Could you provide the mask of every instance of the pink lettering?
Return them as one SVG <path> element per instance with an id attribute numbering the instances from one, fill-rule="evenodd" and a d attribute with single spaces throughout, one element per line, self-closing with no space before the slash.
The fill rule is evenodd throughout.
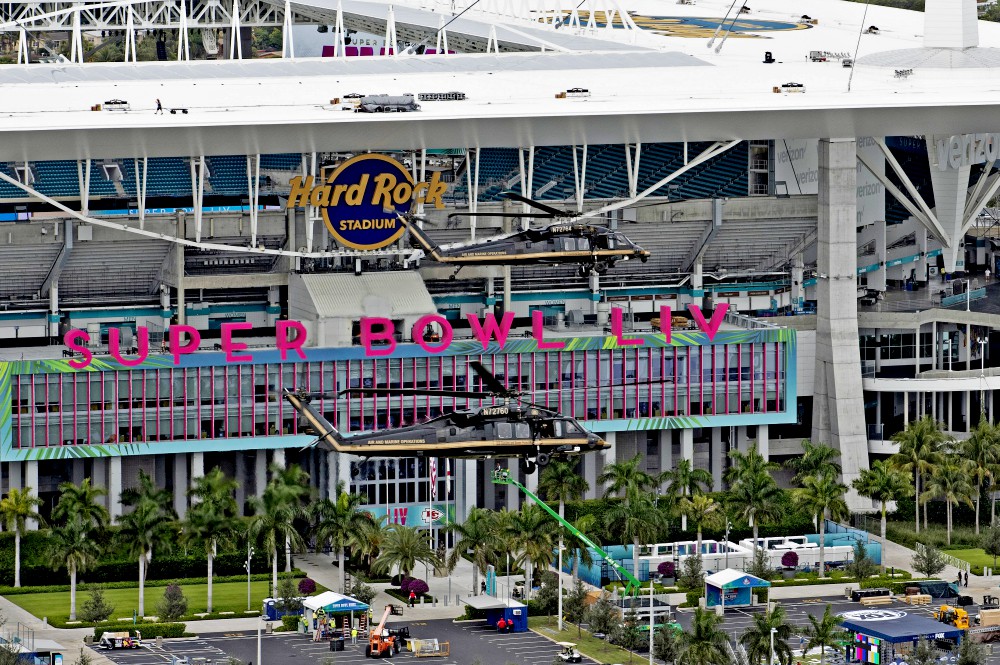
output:
<path id="1" fill-rule="evenodd" d="M 660 332 L 665 335 L 665 340 L 667 343 L 671 343 L 672 326 L 672 309 L 668 306 L 660 306 Z"/>
<path id="2" fill-rule="evenodd" d="M 241 342 L 233 342 L 232 337 L 233 333 L 238 330 L 251 330 L 254 324 L 247 322 L 236 322 L 232 323 L 223 323 L 221 327 L 221 345 L 226 354 L 226 363 L 253 361 L 252 354 L 237 354 L 234 352 L 244 350 L 248 348 L 248 344 Z"/>
<path id="3" fill-rule="evenodd" d="M 149 350 L 149 339 L 148 328 L 143 326 L 137 328 L 137 339 L 138 357 L 134 360 L 127 360 L 121 355 L 120 348 L 120 332 L 118 328 L 110 328 L 109 333 L 109 352 L 122 366 L 133 367 L 141 365 L 148 356 Z"/>
<path id="4" fill-rule="evenodd" d="M 710 321 L 706 322 L 700 307 L 692 304 L 688 305 L 688 309 L 695 321 L 699 329 L 707 334 L 709 341 L 713 341 L 716 334 L 724 320 L 725 314 L 729 307 L 729 303 L 720 303 L 714 310 Z"/>
<path id="5" fill-rule="evenodd" d="M 394 339 L 394 326 L 391 320 L 381 317 L 363 317 L 360 323 L 361 331 L 360 335 L 362 344 L 365 348 L 365 356 L 386 356 L 391 355 L 397 345 Z M 388 344 L 375 348 L 372 343 L 381 341 L 388 342 Z"/>
<path id="6" fill-rule="evenodd" d="M 170 349 L 173 356 L 173 364 L 176 365 L 180 364 L 180 356 L 196 352 L 200 345 L 201 339 L 200 333 L 196 328 L 185 325 L 174 325 L 169 327 L 170 345 Z M 189 336 L 189 340 L 187 344 L 182 344 L 182 337 L 185 333 Z"/>
<path id="7" fill-rule="evenodd" d="M 616 307 L 612 309 L 612 326 L 611 324 L 612 332 L 616 339 L 616 343 L 620 346 L 632 346 L 643 345 L 644 341 L 639 338 L 625 338 L 623 334 L 623 314 L 621 308 Z"/>
<path id="8" fill-rule="evenodd" d="M 84 369 L 92 362 L 93 356 L 89 349 L 84 346 L 77 344 L 77 340 L 81 340 L 84 344 L 89 343 L 90 339 L 89 334 L 84 330 L 74 329 L 68 331 L 64 336 L 64 343 L 70 351 L 83 354 L 83 358 L 79 360 L 75 359 L 68 360 L 68 365 L 75 369 Z"/>
<path id="9" fill-rule="evenodd" d="M 305 327 L 300 321 L 284 320 L 280 320 L 276 322 L 276 347 L 280 352 L 282 361 L 287 360 L 287 352 L 291 350 L 296 352 L 301 360 L 306 360 L 306 354 L 301 350 L 307 339 L 307 332 Z M 291 337 L 289 335 L 289 330 L 295 330 L 295 335 Z"/>
<path id="10" fill-rule="evenodd" d="M 474 335 L 482 344 L 485 352 L 488 349 L 490 340 L 495 337 L 501 351 L 504 347 L 515 317 L 514 312 L 505 312 L 502 318 L 502 322 L 498 325 L 495 315 L 491 313 L 487 313 L 484 318 L 484 324 L 481 324 L 477 316 L 471 313 L 466 315 Z"/>
<path id="11" fill-rule="evenodd" d="M 415 341 L 426 351 L 433 354 L 441 353 L 447 349 L 453 338 L 453 330 L 449 322 L 442 316 L 435 314 L 430 314 L 422 317 L 414 323 L 411 333 L 411 337 Z M 440 340 L 436 345 L 429 342 L 438 340 L 433 340 L 434 332 L 430 341 L 425 337 L 424 332 L 433 323 L 437 323 L 441 328 Z"/>
<path id="12" fill-rule="evenodd" d="M 532 321 L 533 335 L 536 341 L 539 350 L 555 350 L 565 348 L 565 342 L 546 342 L 544 339 L 544 332 L 543 328 L 544 322 L 543 313 L 538 310 L 532 311 Z"/>

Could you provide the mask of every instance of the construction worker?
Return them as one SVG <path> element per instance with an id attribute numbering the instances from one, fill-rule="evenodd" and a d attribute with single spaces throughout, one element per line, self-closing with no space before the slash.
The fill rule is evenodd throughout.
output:
<path id="1" fill-rule="evenodd" d="M 500 633 L 504 632 L 507 623 L 504 618 L 501 617 L 497 623 L 496 625 L 497 627 L 497 632 Z"/>
<path id="2" fill-rule="evenodd" d="M 351 631 L 351 635 L 352 645 L 357 645 L 358 630 L 356 627 L 352 627 Z"/>

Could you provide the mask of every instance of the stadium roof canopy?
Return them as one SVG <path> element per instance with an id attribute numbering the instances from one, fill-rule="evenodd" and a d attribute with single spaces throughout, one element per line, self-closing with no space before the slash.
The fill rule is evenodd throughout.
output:
<path id="1" fill-rule="evenodd" d="M 546 51 L 272 61 L 0 66 L 0 82 L 5 92 L 0 125 L 0 160 L 31 161 L 54 159 L 439 148 L 775 138 L 945 134 L 992 131 L 1000 101 L 1000 93 L 983 67 L 1000 62 L 1000 25 L 979 22 L 979 49 L 956 52 L 923 49 L 923 13 L 872 6 L 835 0 L 753 0 L 718 53 L 705 45 L 731 4 L 728 0 L 700 0 L 694 6 L 635 0 L 623 3 L 643 31 L 602 30 L 575 36 L 571 27 L 539 28 L 537 23 L 470 11 L 453 27 L 470 39 L 488 32 L 491 21 L 501 42 L 545 45 Z M 381 114 L 349 113 L 330 101 L 350 93 L 411 93 L 464 91 L 467 100 L 423 102 L 420 112 Z M 417 36 L 442 23 L 442 15 L 393 2 L 396 21 Z M 367 14 L 375 27 L 384 19 L 388 4 L 343 0 L 344 13 Z M 860 42 L 857 67 L 842 67 L 839 58 L 810 62 L 810 50 L 853 56 Z M 128 101 L 130 112 L 91 111 L 91 106 L 115 99 Z M 295 5 L 328 14 L 331 0 L 312 0 Z M 189 113 L 153 115 L 156 98 L 168 108 L 187 108 Z M 590 95 L 557 99 L 557 92 L 584 87 Z M 803 84 L 791 92 L 772 92 L 786 83 Z M 772 52 L 774 64 L 764 64 L 764 51 Z M 875 25 L 879 34 L 862 32 Z"/>

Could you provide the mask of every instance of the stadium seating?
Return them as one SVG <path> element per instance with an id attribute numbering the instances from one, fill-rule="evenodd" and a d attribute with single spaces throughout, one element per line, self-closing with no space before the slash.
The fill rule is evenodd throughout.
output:
<path id="1" fill-rule="evenodd" d="M 125 296 L 146 296 L 153 292 L 163 263 L 170 248 L 170 244 L 161 240 L 131 240 L 127 243 L 113 242 L 89 242 L 77 243 L 67 261 L 59 282 L 61 297 L 71 298 L 120 297 Z M 94 274 L 107 275 L 108 278 L 94 279 Z"/>
<path id="2" fill-rule="evenodd" d="M 0 245 L 0 300 L 32 300 L 41 287 L 61 248 L 61 243 L 53 242 L 44 244 L 32 244 Z"/>

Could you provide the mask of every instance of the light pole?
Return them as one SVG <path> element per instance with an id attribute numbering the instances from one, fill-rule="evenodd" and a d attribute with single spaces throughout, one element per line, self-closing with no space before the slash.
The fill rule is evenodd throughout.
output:
<path id="1" fill-rule="evenodd" d="M 769 665 L 773 665 L 774 661 L 774 637 L 778 629 L 772 627 L 770 630 L 770 652 Z"/>
<path id="2" fill-rule="evenodd" d="M 561 635 L 563 628 L 563 599 L 562 592 L 563 582 L 562 578 L 563 570 L 563 535 L 561 529 L 558 546 L 558 560 L 557 567 L 558 583 L 557 587 L 558 599 L 558 605 L 557 609 L 558 617 L 558 631 Z"/>
<path id="3" fill-rule="evenodd" d="M 654 638 L 653 631 L 654 633 L 653 594 L 654 589 L 652 576 L 650 576 L 649 601 L 649 610 L 650 614 L 649 623 L 649 665 L 654 665 L 653 647 L 654 643 Z"/>
<path id="4" fill-rule="evenodd" d="M 248 554 L 245 566 L 248 577 L 248 603 L 247 612 L 251 611 L 251 562 L 254 551 L 253 547 L 248 542 Z"/>
<path id="5" fill-rule="evenodd" d="M 731 521 L 727 518 L 726 522 L 725 541 L 725 565 L 727 570 L 729 567 L 728 557 L 729 555 L 729 537 L 731 526 Z"/>
<path id="6" fill-rule="evenodd" d="M 259 619 L 257 626 L 257 661 L 258 665 L 262 665 L 262 655 L 261 657 L 262 650 L 261 635 L 262 623 L 265 617 L 261 616 Z"/>

